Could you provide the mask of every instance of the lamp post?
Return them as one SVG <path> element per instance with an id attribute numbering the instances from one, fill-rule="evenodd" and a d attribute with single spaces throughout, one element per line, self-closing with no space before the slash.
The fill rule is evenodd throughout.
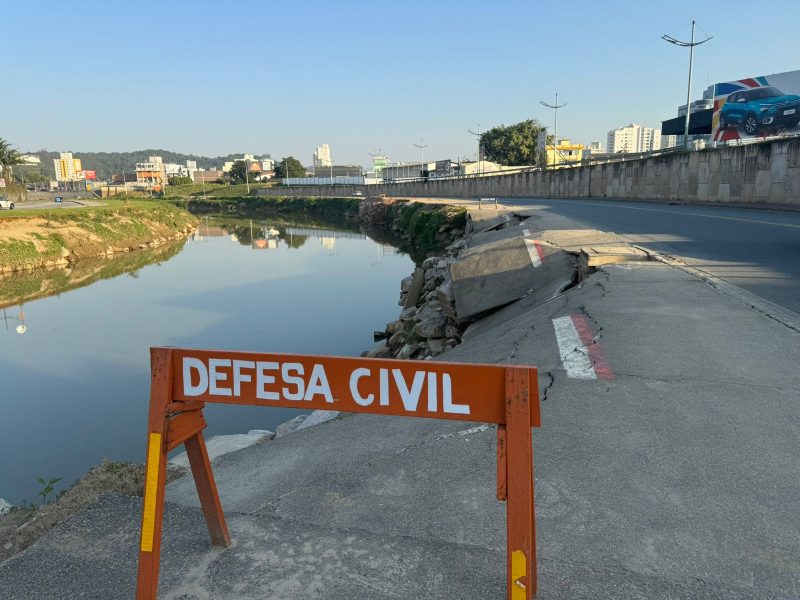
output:
<path id="1" fill-rule="evenodd" d="M 411 144 L 415 147 L 421 149 L 421 168 L 420 177 L 424 177 L 423 173 L 425 172 L 424 163 L 424 149 L 429 145 L 423 143 L 423 139 L 421 137 L 420 144 Z"/>
<path id="2" fill-rule="evenodd" d="M 471 134 L 477 136 L 478 140 L 477 165 L 476 175 L 482 174 L 481 151 L 481 140 L 480 123 L 477 128 L 477 132 L 470 130 L 466 130 Z"/>
<path id="3" fill-rule="evenodd" d="M 689 69 L 688 76 L 686 111 L 684 127 L 684 147 L 687 148 L 689 143 L 690 105 L 693 62 L 693 57 L 694 47 L 702 44 L 712 39 L 713 36 L 707 36 L 703 41 L 695 42 L 694 38 L 695 28 L 695 21 L 693 20 L 691 26 L 691 37 L 689 42 L 682 41 L 666 34 L 662 36 L 662 39 L 674 45 L 681 47 L 689 47 L 690 51 Z"/>
<path id="4" fill-rule="evenodd" d="M 540 102 L 543 106 L 554 109 L 554 124 L 553 147 L 553 166 L 554 168 L 557 162 L 556 156 L 557 150 L 557 115 L 558 109 L 563 107 L 567 105 L 567 102 L 560 105 L 558 103 L 558 92 L 555 95 L 555 104 L 550 104 L 540 100 Z M 545 136 L 545 151 L 547 145 Z"/>

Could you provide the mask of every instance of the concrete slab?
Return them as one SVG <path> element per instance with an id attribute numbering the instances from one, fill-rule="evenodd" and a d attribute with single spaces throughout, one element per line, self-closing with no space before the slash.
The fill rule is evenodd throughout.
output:
<path id="1" fill-rule="evenodd" d="M 616 264 L 630 262 L 636 262 L 649 261 L 651 258 L 650 254 L 644 250 L 630 245 L 618 245 L 608 244 L 582 247 L 580 253 L 580 264 L 584 267 L 597 267 L 612 264 Z"/>
<path id="2" fill-rule="evenodd" d="M 505 208 L 497 209 L 499 210 L 485 208 L 480 210 L 476 208 L 471 208 L 469 212 L 472 230 L 473 233 L 481 233 L 500 226 L 504 226 L 508 224 L 516 224 L 517 222 L 513 211 Z"/>
<path id="3" fill-rule="evenodd" d="M 263 431 L 255 431 L 242 434 L 236 434 L 212 436 L 205 441 L 209 456 L 212 460 L 217 458 L 222 455 L 239 450 L 270 439 L 275 436 L 275 432 Z M 188 456 L 185 452 L 181 452 L 171 459 L 169 462 L 174 465 L 189 468 Z"/>
<path id="4" fill-rule="evenodd" d="M 571 281 L 575 271 L 575 260 L 557 248 L 534 240 L 518 237 L 499 241 L 466 250 L 457 262 L 450 266 L 456 310 L 459 319 L 463 320 L 510 303 L 541 288 L 544 297 L 551 297 L 559 289 L 563 289 L 563 281 Z"/>

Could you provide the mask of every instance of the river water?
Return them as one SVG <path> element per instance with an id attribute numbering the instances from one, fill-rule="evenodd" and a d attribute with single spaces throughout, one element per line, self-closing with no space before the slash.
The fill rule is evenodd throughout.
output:
<path id="1" fill-rule="evenodd" d="M 410 258 L 359 233 L 309 230 L 307 225 L 250 221 L 223 223 L 203 218 L 197 237 L 158 256 L 140 260 L 134 252 L 113 260 L 124 261 L 114 271 L 111 260 L 99 266 L 89 266 L 69 283 L 58 272 L 46 283 L 0 279 L 0 297 L 3 307 L 0 325 L 0 497 L 13 503 L 35 499 L 39 486 L 34 477 L 63 477 L 57 489 L 63 489 L 103 459 L 144 462 L 149 383 L 149 347 L 163 345 L 188 347 L 355 356 L 372 346 L 372 332 L 397 317 L 399 283 L 414 267 Z M 273 428 L 301 412 L 291 409 L 208 405 L 206 436 Z M 59 290 L 61 294 L 32 300 L 31 289 Z M 27 301 L 10 300 L 7 293 L 15 284 Z"/>

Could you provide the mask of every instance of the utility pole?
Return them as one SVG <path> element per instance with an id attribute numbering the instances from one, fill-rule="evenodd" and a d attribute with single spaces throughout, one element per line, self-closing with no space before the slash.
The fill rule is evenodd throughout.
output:
<path id="1" fill-rule="evenodd" d="M 703 41 L 695 42 L 694 36 L 696 23 L 693 19 L 691 26 L 691 37 L 689 42 L 682 41 L 666 34 L 662 36 L 662 39 L 674 45 L 681 47 L 689 47 L 690 51 L 686 111 L 684 127 L 684 147 L 688 149 L 689 141 L 690 109 L 691 99 L 691 91 L 694 47 L 702 44 L 712 39 L 714 36 L 707 36 Z"/>
<path id="2" fill-rule="evenodd" d="M 476 132 L 470 130 L 466 130 L 471 134 L 477 136 L 478 140 L 477 165 L 476 174 L 482 174 L 481 151 L 481 128 L 479 123 Z"/>
<path id="3" fill-rule="evenodd" d="M 557 136 L 557 115 L 558 109 L 563 107 L 567 105 L 567 102 L 560 105 L 558 103 L 558 92 L 555 95 L 555 104 L 550 104 L 540 100 L 540 102 L 543 106 L 554 109 L 554 124 L 553 147 L 553 167 L 555 167 L 557 163 L 557 159 L 556 155 L 557 151 L 557 145 L 558 141 Z M 545 151 L 547 145 L 545 136 Z"/>
<path id="4" fill-rule="evenodd" d="M 415 147 L 421 149 L 421 169 L 420 176 L 423 177 L 425 176 L 423 174 L 425 170 L 424 159 L 424 149 L 429 145 L 423 143 L 423 139 L 421 137 L 420 144 L 411 144 Z"/>

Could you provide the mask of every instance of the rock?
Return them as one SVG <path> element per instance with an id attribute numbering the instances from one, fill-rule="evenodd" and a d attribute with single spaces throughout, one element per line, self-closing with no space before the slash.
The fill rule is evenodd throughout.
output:
<path id="1" fill-rule="evenodd" d="M 409 321 L 413 319 L 417 312 L 417 306 L 411 306 L 406 308 L 401 312 L 400 317 L 400 321 Z"/>
<path id="2" fill-rule="evenodd" d="M 439 301 L 435 299 L 432 299 L 419 308 L 414 318 L 417 321 L 421 321 L 429 317 L 441 315 L 441 305 Z"/>
<path id="3" fill-rule="evenodd" d="M 405 344 L 400 350 L 397 354 L 395 358 L 402 359 L 408 359 L 412 357 L 420 348 L 415 344 Z"/>
<path id="4" fill-rule="evenodd" d="M 414 330 L 417 336 L 421 338 L 434 338 L 444 336 L 446 326 L 448 322 L 447 317 L 440 313 L 429 316 L 417 323 Z"/>
<path id="5" fill-rule="evenodd" d="M 365 353 L 367 357 L 378 358 L 392 358 L 392 352 L 386 340 L 382 340 L 375 344 L 372 349 Z"/>
<path id="6" fill-rule="evenodd" d="M 402 347 L 405 343 L 405 335 L 402 330 L 398 331 L 391 336 L 388 341 L 388 346 L 392 351 L 396 351 L 398 348 Z"/>
<path id="7" fill-rule="evenodd" d="M 428 347 L 431 353 L 434 355 L 438 354 L 444 351 L 446 342 L 445 342 L 444 338 L 432 338 L 428 340 Z"/>
<path id="8" fill-rule="evenodd" d="M 454 293 L 453 291 L 452 280 L 448 277 L 436 288 L 437 296 L 442 303 L 454 303 L 455 299 Z"/>
<path id="9" fill-rule="evenodd" d="M 390 335 L 385 331 L 379 331 L 377 330 L 373 332 L 373 340 L 376 342 L 387 338 Z"/>
<path id="10" fill-rule="evenodd" d="M 300 426 L 308 417 L 310 415 L 304 414 L 296 417 L 279 425 L 276 429 L 276 437 L 280 437 L 296 431 Z"/>
<path id="11" fill-rule="evenodd" d="M 1 498 L 0 499 L 0 515 L 3 515 L 7 513 L 11 510 L 12 506 L 10 503 Z"/>
<path id="12" fill-rule="evenodd" d="M 339 411 L 315 410 L 300 424 L 295 431 L 304 429 L 318 425 L 334 419 L 339 416 L 340 412 Z"/>
<path id="13" fill-rule="evenodd" d="M 402 321 L 397 320 L 387 324 L 386 329 L 388 336 L 390 336 L 401 330 L 403 325 Z"/>
<path id="14" fill-rule="evenodd" d="M 421 269 L 416 269 L 413 275 L 413 281 L 405 300 L 404 307 L 416 306 L 424 285 L 424 271 Z"/>
<path id="15" fill-rule="evenodd" d="M 455 340 L 459 340 L 461 336 L 459 329 L 452 323 L 448 323 L 445 329 L 445 337 L 450 338 Z"/>
<path id="16" fill-rule="evenodd" d="M 421 266 L 422 269 L 425 270 L 431 269 L 440 259 L 440 257 L 427 257 L 423 262 Z"/>
<path id="17" fill-rule="evenodd" d="M 401 280 L 401 292 L 407 293 L 411 288 L 413 281 L 413 275 L 411 275 Z"/>

